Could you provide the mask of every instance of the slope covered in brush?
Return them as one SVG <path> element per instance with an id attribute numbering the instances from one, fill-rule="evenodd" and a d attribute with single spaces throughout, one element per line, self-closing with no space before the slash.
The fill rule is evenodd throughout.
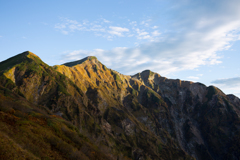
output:
<path id="1" fill-rule="evenodd" d="M 126 76 L 108 68 L 100 62 L 96 57 L 90 56 L 80 60 L 50 67 L 46 64 L 38 57 L 30 52 L 26 52 L 0 63 L 1 72 L 0 81 L 3 86 L 29 103 L 36 105 L 39 108 L 48 112 L 47 114 L 53 114 L 62 118 L 75 126 L 78 130 L 80 135 L 87 137 L 99 150 L 98 154 L 102 157 L 107 155 L 107 159 L 221 159 L 236 159 L 240 158 L 239 151 L 239 126 L 240 100 L 236 97 L 232 95 L 227 96 L 217 88 L 213 86 L 208 87 L 200 83 L 195 83 L 187 81 L 168 79 L 157 74 L 149 70 L 146 70 L 133 76 Z M 89 158 L 88 152 L 80 147 L 77 149 Z"/>
<path id="2" fill-rule="evenodd" d="M 38 106 L 31 103 L 24 98 L 12 92 L 8 89 L 0 86 L 0 138 L 1 136 L 0 145 L 0 159 L 53 159 L 51 160 L 57 159 L 61 160 L 66 159 L 97 159 L 95 158 L 105 160 L 111 158 L 99 150 L 99 148 L 95 145 L 89 139 L 79 132 L 79 129 L 75 126 L 61 117 L 52 114 L 48 108 L 42 106 Z"/>
<path id="3" fill-rule="evenodd" d="M 92 105 L 96 107 L 99 113 L 96 113 L 94 117 L 98 116 L 101 120 L 100 124 L 100 128 L 104 130 L 107 134 L 107 141 L 113 137 L 115 140 L 114 148 L 124 147 L 123 151 L 130 157 L 140 157 L 160 159 L 165 159 L 173 157 L 171 156 L 180 157 L 189 157 L 182 150 L 177 149 L 178 144 L 170 139 L 170 133 L 159 133 L 164 137 L 171 142 L 167 145 L 163 144 L 161 138 L 154 134 L 156 124 L 152 123 L 151 127 L 147 124 L 157 120 L 153 116 L 160 110 L 165 110 L 167 113 L 167 106 L 159 95 L 158 95 L 150 88 L 142 84 L 140 81 L 133 79 L 129 76 L 123 75 L 113 70 L 109 69 L 95 58 L 87 57 L 82 60 L 74 62 L 74 65 L 66 65 L 66 64 L 55 66 L 54 67 L 57 71 L 65 75 L 75 83 L 87 96 Z M 139 85 L 137 89 L 134 89 L 135 85 Z M 147 123 L 144 121 L 141 119 L 147 119 Z M 163 113 L 166 117 L 168 116 L 164 113 Z"/>
<path id="4" fill-rule="evenodd" d="M 113 159 L 127 159 L 136 157 L 159 159 L 168 159 L 172 157 L 190 157 L 184 152 L 176 147 L 179 146 L 174 142 L 168 145 L 162 143 L 160 138 L 154 134 L 141 122 L 123 105 L 123 101 L 129 101 L 129 96 L 134 92 L 129 81 L 130 76 L 125 76 L 120 74 L 115 71 L 108 69 L 96 59 L 88 59 L 81 64 L 76 66 L 68 67 L 64 65 L 52 67 L 48 66 L 39 59 L 31 58 L 27 57 L 24 61 L 14 65 L 10 68 L 4 71 L 1 77 L 1 83 L 13 91 L 17 91 L 30 102 L 46 107 L 53 113 L 60 116 L 74 124 L 79 130 L 81 134 L 88 136 L 101 149 L 103 153 L 110 154 Z M 133 107 L 137 107 L 139 114 L 144 114 L 144 112 L 150 112 L 136 100 Z M 147 91 L 152 89 L 143 86 L 142 89 Z M 11 86 L 7 85 L 8 80 Z"/>

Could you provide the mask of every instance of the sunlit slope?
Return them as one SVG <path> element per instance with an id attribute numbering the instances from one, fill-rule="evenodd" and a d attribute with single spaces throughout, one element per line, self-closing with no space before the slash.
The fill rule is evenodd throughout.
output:
<path id="1" fill-rule="evenodd" d="M 37 56 L 30 52 L 25 52 L 0 63 L 1 72 L 0 79 L 1 85 L 6 89 L 50 115 L 54 115 L 76 126 L 80 135 L 87 137 L 94 146 L 98 149 L 100 157 L 107 155 L 107 159 L 209 159 L 233 159 L 240 158 L 239 143 L 240 145 L 239 132 L 240 100 L 233 95 L 226 95 L 220 90 L 212 85 L 208 87 L 203 84 L 165 78 L 154 72 L 147 70 L 132 76 L 126 76 L 108 68 L 99 61 L 96 57 L 90 56 L 80 60 L 50 67 L 46 64 Z M 80 147 L 77 149 L 89 158 L 88 152 Z M 33 153 L 33 157 L 40 157 Z M 7 137 L 10 132 L 3 135 Z"/>
<path id="2" fill-rule="evenodd" d="M 138 157 L 157 159 L 168 159 L 172 157 L 178 158 L 183 157 L 189 157 L 185 152 L 179 149 L 177 142 L 170 139 L 170 133 L 160 133 L 172 142 L 169 144 L 164 144 L 161 138 L 156 135 L 141 121 L 141 117 L 135 117 L 135 115 L 141 116 L 147 114 L 150 120 L 155 118 L 151 115 L 152 109 L 146 107 L 146 103 L 139 103 L 137 97 L 138 93 L 132 87 L 130 83 L 133 83 L 139 86 L 139 94 L 142 90 L 141 96 L 150 97 L 154 97 L 153 105 L 166 108 L 166 104 L 162 101 L 160 96 L 156 95 L 150 88 L 145 86 L 139 80 L 131 80 L 129 76 L 125 76 L 120 74 L 115 71 L 108 69 L 94 58 L 87 58 L 82 64 L 70 67 L 64 66 L 60 66 L 50 67 L 40 60 L 37 56 L 31 55 L 31 53 L 27 52 L 22 62 L 17 63 L 2 72 L 1 79 L 1 84 L 9 89 L 25 98 L 30 102 L 40 106 L 48 108 L 53 114 L 58 115 L 74 124 L 79 129 L 80 133 L 89 137 L 98 147 L 103 149 L 102 152 L 110 155 L 114 159 L 118 158 L 123 159 Z M 129 108 L 125 107 L 129 101 Z M 136 112 L 131 112 L 132 107 Z"/>
<path id="3" fill-rule="evenodd" d="M 138 143 L 142 143 L 146 144 L 140 147 L 155 156 L 161 158 L 159 156 L 159 146 L 163 146 L 161 137 L 157 138 L 154 134 L 157 124 L 151 122 L 156 121 L 154 114 L 158 113 L 160 110 L 165 112 L 162 113 L 165 117 L 170 118 L 165 114 L 168 110 L 166 104 L 159 95 L 155 93 L 152 89 L 146 86 L 140 81 L 136 79 L 132 79 L 130 76 L 126 76 L 108 68 L 100 62 L 94 57 L 90 56 L 78 61 L 67 63 L 63 65 L 54 66 L 55 69 L 69 78 L 80 88 L 84 91 L 89 99 L 98 109 L 104 117 L 102 127 L 109 133 L 116 135 L 120 135 L 122 136 L 117 136 L 119 141 L 123 142 L 127 140 L 130 148 L 133 147 L 138 147 Z M 172 141 L 168 149 L 171 152 L 178 155 L 180 150 L 174 150 L 173 148 L 177 147 L 177 142 Z M 169 133 L 160 133 L 158 134 L 171 141 L 168 137 L 170 137 Z M 141 134 L 142 132 L 147 133 L 147 134 L 143 140 Z M 147 135 L 151 135 L 156 137 L 155 141 Z M 167 154 L 162 151 L 161 150 L 163 158 Z M 152 149 L 146 147 L 147 143 Z M 147 123 L 153 123 L 151 127 Z M 147 121 L 142 121 L 142 119 L 147 119 Z M 140 152 L 141 148 L 139 151 L 137 148 L 136 152 Z M 140 132 L 136 131 L 138 127 Z M 138 142 L 139 140 L 145 142 Z M 148 107 L 152 105 L 153 107 Z"/>
<path id="4" fill-rule="evenodd" d="M 104 153 L 86 137 L 79 132 L 79 129 L 59 116 L 53 115 L 51 113 L 47 108 L 35 105 L 31 103 L 24 98 L 16 94 L 5 88 L 0 85 L 0 155 L 0 159 L 23 159 L 21 160 L 30 159 L 50 159 L 54 160 L 57 159 L 61 160 L 68 159 L 97 159 L 113 159 Z"/>

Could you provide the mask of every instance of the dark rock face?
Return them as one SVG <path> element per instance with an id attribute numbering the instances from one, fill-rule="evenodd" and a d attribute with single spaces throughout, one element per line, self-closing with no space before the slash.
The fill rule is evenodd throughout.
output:
<path id="1" fill-rule="evenodd" d="M 167 103 L 170 116 L 168 121 L 159 117 L 159 123 L 165 123 L 165 126 L 171 126 L 170 123 L 172 123 L 174 128 L 164 127 L 169 133 L 173 132 L 175 136 L 174 138 L 185 152 L 197 159 L 238 159 L 239 157 L 238 147 L 232 147 L 233 143 L 237 145 L 240 142 L 237 139 L 239 131 L 239 110 L 240 102 L 238 98 L 233 95 L 229 95 L 227 96 L 214 86 L 207 87 L 202 84 L 176 80 L 171 80 L 161 77 L 157 74 L 152 74 L 148 70 L 134 76 L 133 77 L 138 79 L 151 88 L 162 97 L 163 100 Z"/>
<path id="2" fill-rule="evenodd" d="M 82 60 L 68 63 L 58 66 L 50 67 L 43 62 L 35 55 L 30 52 L 18 55 L 17 61 L 14 57 L 1 63 L 0 64 L 1 73 L 0 77 L 1 85 L 22 96 L 31 103 L 36 105 L 43 106 L 50 110 L 48 114 L 54 114 L 60 116 L 75 125 L 78 129 L 80 133 L 86 136 L 100 149 L 101 153 L 108 155 L 108 159 L 195 159 L 199 160 L 212 159 L 220 160 L 240 158 L 240 99 L 232 95 L 226 95 L 216 87 L 212 86 L 208 87 L 200 83 L 196 83 L 185 81 L 168 79 L 148 70 L 144 71 L 133 76 L 126 76 L 110 69 L 105 66 L 94 57 L 88 57 Z"/>

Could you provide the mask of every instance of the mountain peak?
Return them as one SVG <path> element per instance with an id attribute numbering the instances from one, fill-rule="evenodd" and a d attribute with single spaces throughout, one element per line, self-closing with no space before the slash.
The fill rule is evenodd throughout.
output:
<path id="1" fill-rule="evenodd" d="M 147 69 L 147 70 L 142 71 L 141 74 L 148 74 L 148 75 L 153 73 L 155 72 L 151 72 L 153 71 Z"/>
<path id="2" fill-rule="evenodd" d="M 75 61 L 62 64 L 69 67 L 72 67 L 76 65 L 81 64 L 86 61 L 91 61 L 96 60 L 98 59 L 94 56 L 90 56 L 86 57 L 82 59 Z"/>
<path id="3" fill-rule="evenodd" d="M 156 73 L 151 71 L 152 70 L 145 70 L 132 76 L 132 78 L 143 79 L 147 79 L 154 76 Z"/>
<path id="4" fill-rule="evenodd" d="M 0 63 L 0 71 L 7 70 L 5 69 L 11 68 L 16 65 L 21 63 L 25 60 L 27 59 L 31 59 L 36 60 L 36 59 L 41 60 L 38 56 L 33 53 L 29 51 L 24 51 L 26 52 L 23 52 L 6 60 L 1 62 Z"/>
<path id="5" fill-rule="evenodd" d="M 19 53 L 26 56 L 30 54 L 34 54 L 33 53 L 29 51 L 25 51 L 21 53 Z"/>
<path id="6" fill-rule="evenodd" d="M 39 58 L 40 59 L 37 55 L 29 51 L 26 51 L 22 53 L 25 53 L 28 58 L 34 57 L 35 58 Z"/>
<path id="7" fill-rule="evenodd" d="M 16 57 L 17 56 L 27 57 L 30 58 L 31 56 L 40 58 L 38 56 L 32 52 L 28 51 L 25 51 L 13 57 L 12 58 Z M 11 59 L 11 58 L 10 58 L 10 59 Z"/>

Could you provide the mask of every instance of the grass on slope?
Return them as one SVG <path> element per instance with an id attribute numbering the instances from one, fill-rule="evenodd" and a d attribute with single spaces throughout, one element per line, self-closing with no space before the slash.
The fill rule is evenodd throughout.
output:
<path id="1" fill-rule="evenodd" d="M 47 115 L 48 110 L 44 111 L 26 101 L 25 99 L 11 92 L 11 91 L 6 95 L 3 87 L 0 86 L 0 159 L 85 159 L 110 159 L 100 152 L 97 147 L 90 142 L 85 136 L 83 136 L 75 126 L 59 117 L 54 115 Z"/>
<path id="2" fill-rule="evenodd" d="M 25 53 L 19 54 L 6 60 L 1 62 L 0 65 L 0 71 L 3 71 L 14 66 L 14 65 L 18 64 L 27 59 L 26 54 L 28 52 L 23 52 Z"/>

